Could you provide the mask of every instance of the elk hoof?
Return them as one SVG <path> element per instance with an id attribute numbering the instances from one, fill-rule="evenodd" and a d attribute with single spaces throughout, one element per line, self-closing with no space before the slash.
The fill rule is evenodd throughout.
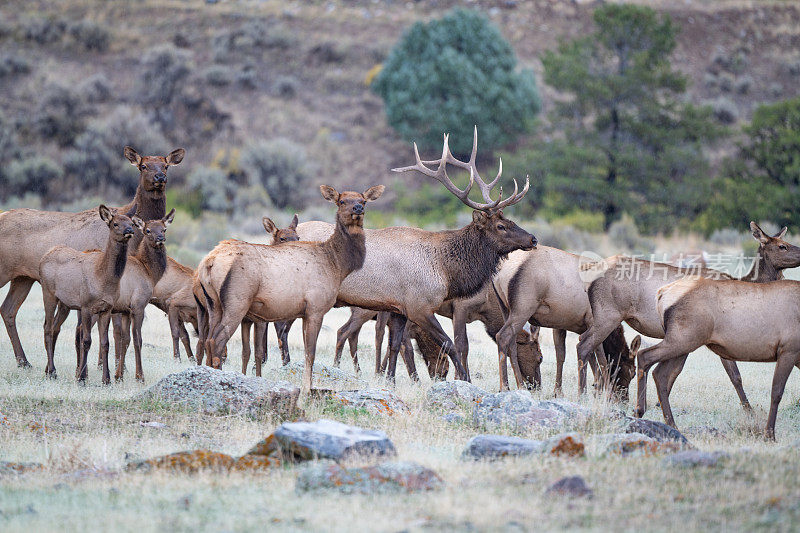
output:
<path id="1" fill-rule="evenodd" d="M 145 380 L 143 376 L 136 376 L 136 381 L 142 384 L 146 383 L 145 382 Z"/>
<path id="2" fill-rule="evenodd" d="M 53 369 L 45 371 L 45 376 L 53 380 L 57 379 L 57 373 L 54 367 Z"/>
<path id="3" fill-rule="evenodd" d="M 214 357 L 212 360 L 212 368 L 219 369 L 220 369 L 222 364 L 222 360 L 218 357 Z"/>
<path id="4" fill-rule="evenodd" d="M 17 360 L 18 368 L 30 368 L 33 366 L 25 359 L 21 359 Z"/>
<path id="5" fill-rule="evenodd" d="M 121 383 L 124 381 L 124 377 L 121 375 L 116 375 L 115 378 L 115 382 L 120 383 Z"/>

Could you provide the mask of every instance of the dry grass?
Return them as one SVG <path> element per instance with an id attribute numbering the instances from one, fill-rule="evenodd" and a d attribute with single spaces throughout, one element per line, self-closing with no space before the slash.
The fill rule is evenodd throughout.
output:
<path id="1" fill-rule="evenodd" d="M 755 529 L 790 530 L 800 517 L 799 456 L 788 444 L 800 439 L 797 380 L 791 378 L 778 419 L 778 444 L 766 444 L 753 430 L 763 426 L 773 365 L 741 364 L 745 386 L 759 413 L 755 421 L 743 415 L 717 358 L 706 351 L 693 355 L 675 387 L 673 405 L 680 427 L 711 425 L 727 433 L 725 438 L 693 438 L 699 449 L 730 451 L 732 458 L 720 469 L 678 470 L 663 466 L 659 458 L 600 458 L 593 453 L 586 459 L 529 458 L 489 464 L 463 463 L 459 458 L 465 443 L 477 431 L 467 425 L 449 425 L 421 406 L 429 380 L 415 386 L 401 371 L 396 391 L 412 407 L 411 415 L 386 418 L 339 410 L 318 402 L 305 407 L 309 419 L 326 417 L 388 431 L 402 460 L 414 460 L 437 470 L 447 483 L 445 490 L 428 494 L 371 496 L 327 494 L 301 495 L 294 492 L 295 467 L 262 474 L 201 475 L 119 474 L 76 476 L 75 470 L 115 471 L 128 460 L 201 447 L 239 455 L 274 428 L 276 421 L 255 422 L 238 417 L 208 417 L 130 399 L 142 388 L 131 380 L 121 385 L 102 387 L 93 368 L 88 387 L 76 386 L 69 334 L 59 341 L 57 363 L 61 376 L 55 383 L 43 378 L 44 356 L 41 347 L 41 303 L 36 288 L 20 313 L 19 328 L 34 370 L 17 370 L 4 333 L 0 353 L 0 414 L 0 459 L 45 462 L 47 470 L 17 478 L 0 478 L 0 529 L 7 531 L 102 529 L 127 530 L 247 530 L 263 527 L 292 530 L 606 529 L 611 528 L 661 530 Z M 149 383 L 188 364 L 172 362 L 166 319 L 152 309 L 145 324 L 145 373 Z M 471 325 L 472 361 L 477 384 L 492 391 L 497 387 L 494 346 L 477 325 Z M 544 497 L 544 487 L 560 477 L 573 474 L 583 475 L 596 493 L 591 500 Z M 348 317 L 344 309 L 331 312 L 322 335 L 320 361 L 331 364 L 335 329 Z M 548 397 L 554 374 L 554 355 L 549 335 L 545 335 L 544 391 L 538 395 Z M 573 335 L 568 347 L 566 396 L 577 400 Z M 362 355 L 369 359 L 372 328 L 364 328 Z M 609 407 L 591 397 L 580 400 L 598 411 Z M 290 342 L 295 359 L 302 349 L 296 330 Z M 160 421 L 168 426 L 162 429 L 141 426 L 145 421 Z M 240 350 L 238 340 L 231 344 L 234 355 Z M 588 436 L 604 427 L 585 428 Z M 660 420 L 657 408 L 647 414 Z M 229 368 L 239 365 L 233 356 Z M 278 364 L 273 354 L 268 365 Z"/>

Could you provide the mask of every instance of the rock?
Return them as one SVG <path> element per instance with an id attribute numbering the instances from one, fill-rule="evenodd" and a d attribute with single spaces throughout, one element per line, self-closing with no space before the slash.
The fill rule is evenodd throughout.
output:
<path id="1" fill-rule="evenodd" d="M 451 410 L 456 408 L 461 405 L 473 406 L 489 393 L 469 382 L 458 380 L 454 381 L 441 381 L 434 384 L 427 392 L 425 405 L 430 408 L 437 408 L 447 410 Z"/>
<path id="2" fill-rule="evenodd" d="M 556 456 L 581 457 L 585 456 L 585 446 L 582 435 L 576 433 L 568 433 L 555 436 L 543 442 L 542 452 L 548 454 Z"/>
<path id="3" fill-rule="evenodd" d="M 270 456 L 250 454 L 247 454 L 236 459 L 231 468 L 233 471 L 255 471 L 268 470 L 280 467 L 283 463 L 279 456 Z"/>
<path id="4" fill-rule="evenodd" d="M 459 413 L 455 413 L 451 412 L 441 416 L 440 418 L 449 424 L 459 424 L 465 422 L 465 417 Z"/>
<path id="5" fill-rule="evenodd" d="M 315 363 L 313 368 L 312 377 L 312 381 L 314 389 L 341 390 L 355 390 L 366 389 L 368 385 L 365 381 L 359 379 L 353 374 L 335 367 L 324 365 L 320 363 Z M 304 370 L 304 364 L 297 362 L 292 362 L 287 365 L 272 369 L 265 373 L 265 378 L 275 381 L 287 381 L 299 385 L 301 384 Z"/>
<path id="6" fill-rule="evenodd" d="M 208 450 L 201 449 L 199 450 L 179 452 L 145 460 L 128 463 L 124 469 L 129 472 L 148 472 L 156 470 L 164 470 L 191 474 L 204 471 L 228 472 L 233 466 L 236 460 L 229 455 Z"/>
<path id="7" fill-rule="evenodd" d="M 326 458 L 338 461 L 359 456 L 392 456 L 397 455 L 394 446 L 383 431 L 368 430 L 325 419 L 314 422 L 304 422 L 284 423 L 273 433 L 284 459 L 298 461 Z"/>
<path id="8" fill-rule="evenodd" d="M 397 396 L 393 392 L 382 389 L 368 389 L 364 390 L 336 392 L 330 397 L 348 407 L 366 409 L 370 414 L 386 415 L 405 414 L 410 411 L 407 405 Z"/>
<path id="9" fill-rule="evenodd" d="M 277 382 L 257 377 L 251 377 L 235 372 L 218 370 L 205 366 L 194 365 L 185 370 L 167 375 L 141 394 L 138 398 L 145 400 L 156 399 L 197 409 L 208 414 L 220 414 L 241 413 L 257 419 L 262 418 L 269 413 L 276 413 L 286 417 L 296 415 L 299 388 L 287 382 Z"/>
<path id="10" fill-rule="evenodd" d="M 720 451 L 710 452 L 704 452 L 697 450 L 685 450 L 665 457 L 662 461 L 666 466 L 685 467 L 696 467 L 700 466 L 711 467 L 716 466 L 720 461 L 729 457 L 728 453 Z"/>
<path id="11" fill-rule="evenodd" d="M 518 457 L 540 453 L 543 443 L 540 441 L 509 436 L 499 435 L 479 435 L 471 438 L 462 454 L 462 458 L 478 460 L 487 459 L 489 460 L 507 457 Z"/>
<path id="12" fill-rule="evenodd" d="M 650 456 L 676 452 L 682 450 L 682 445 L 674 441 L 659 441 L 644 434 L 638 433 L 625 433 L 621 434 L 615 434 L 605 435 L 601 437 L 608 441 L 605 453 L 609 455 L 617 455 L 625 457 L 634 456 Z"/>
<path id="13" fill-rule="evenodd" d="M 584 479 L 580 476 L 571 476 L 562 478 L 552 484 L 546 489 L 545 494 L 550 495 L 581 497 L 593 497 L 593 491 L 589 488 Z"/>
<path id="14" fill-rule="evenodd" d="M 338 464 L 314 466 L 303 470 L 298 477 L 296 487 L 298 492 L 329 489 L 334 489 L 344 493 L 359 493 L 370 494 L 388 492 L 410 492 L 435 490 L 443 487 L 444 483 L 440 477 L 432 470 L 413 462 L 394 462 L 359 468 L 344 468 Z"/>
<path id="15" fill-rule="evenodd" d="M 713 438 L 726 439 L 727 435 L 724 431 L 712 426 L 692 426 L 683 431 L 684 435 L 700 438 Z"/>
<path id="16" fill-rule="evenodd" d="M 149 421 L 147 422 L 140 422 L 139 425 L 143 427 L 147 427 L 159 429 L 165 428 L 168 426 L 167 425 L 160 422 L 154 421 Z"/>
<path id="17" fill-rule="evenodd" d="M 486 395 L 475 406 L 473 410 L 473 421 L 477 427 L 494 428 L 506 427 L 515 430 L 523 430 L 536 427 L 548 428 L 559 427 L 563 425 L 567 416 L 562 410 L 550 404 L 555 402 L 540 402 L 533 399 L 529 391 L 525 390 L 517 390 Z"/>
<path id="18" fill-rule="evenodd" d="M 683 447 L 690 448 L 693 447 L 682 433 L 676 429 L 661 422 L 638 418 L 630 418 L 624 430 L 625 433 L 639 433 L 661 442 L 679 442 Z"/>
<path id="19" fill-rule="evenodd" d="M 0 477 L 7 475 L 19 475 L 35 471 L 43 470 L 44 466 L 40 463 L 32 462 L 22 462 L 0 461 Z"/>

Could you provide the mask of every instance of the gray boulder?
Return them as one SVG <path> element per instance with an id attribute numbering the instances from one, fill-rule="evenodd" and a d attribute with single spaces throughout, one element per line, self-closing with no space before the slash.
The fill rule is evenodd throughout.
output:
<path id="1" fill-rule="evenodd" d="M 639 418 L 628 418 L 624 431 L 627 433 L 639 433 L 661 442 L 665 442 L 670 441 L 677 442 L 688 448 L 692 446 L 686 437 L 678 430 L 666 424 L 660 422 Z"/>
<path id="2" fill-rule="evenodd" d="M 489 393 L 469 382 L 458 380 L 454 381 L 441 381 L 436 383 L 427 391 L 425 405 L 430 408 L 436 408 L 446 410 L 451 410 L 461 406 L 473 406 Z"/>
<path id="3" fill-rule="evenodd" d="M 333 399 L 349 407 L 366 409 L 370 414 L 385 415 L 407 414 L 410 411 L 408 407 L 399 397 L 389 390 L 381 389 L 365 389 L 367 390 L 345 391 L 337 392 L 331 395 Z"/>
<path id="4" fill-rule="evenodd" d="M 315 363 L 312 371 L 313 388 L 318 389 L 339 391 L 342 390 L 354 390 L 365 389 L 368 385 L 365 381 L 361 380 L 353 374 L 335 367 L 329 366 L 319 363 Z M 287 381 L 300 386 L 304 370 L 304 363 L 292 362 L 287 365 L 268 370 L 265 374 L 266 378 L 276 381 Z"/>
<path id="5" fill-rule="evenodd" d="M 441 416 L 440 418 L 444 421 L 449 424 L 459 424 L 465 422 L 465 417 L 459 413 L 451 412 Z"/>
<path id="6" fill-rule="evenodd" d="M 560 428 L 568 424 L 573 425 L 585 420 L 589 415 L 589 411 L 578 404 L 571 402 L 560 400 L 539 401 L 534 399 L 528 390 L 516 390 L 494 394 L 485 395 L 473 410 L 473 420 L 476 426 L 487 428 L 498 428 L 505 427 L 515 430 L 524 430 L 532 428 Z"/>
<path id="7" fill-rule="evenodd" d="M 274 433 L 274 439 L 284 458 L 288 460 L 301 461 L 327 458 L 338 461 L 365 456 L 396 456 L 396 449 L 384 431 L 368 430 L 334 421 L 322 419 L 316 422 L 295 422 L 282 424 Z"/>
<path id="8" fill-rule="evenodd" d="M 138 399 L 145 400 L 155 399 L 183 406 L 209 414 L 244 414 L 259 419 L 270 413 L 275 413 L 285 416 L 293 416 L 298 412 L 297 401 L 300 389 L 288 382 L 279 382 L 257 377 L 249 377 L 237 372 L 219 370 L 204 366 L 193 366 L 185 370 L 167 375 L 139 395 Z"/>
<path id="9" fill-rule="evenodd" d="M 500 435 L 479 435 L 474 437 L 468 442 L 466 447 L 462 454 L 462 458 L 466 459 L 481 460 L 489 460 L 508 457 L 518 457 L 540 453 L 543 447 L 542 441 L 521 438 L 517 437 Z"/>
<path id="10" fill-rule="evenodd" d="M 721 451 L 707 452 L 696 450 L 685 450 L 665 457 L 662 461 L 666 466 L 685 467 L 689 468 L 702 466 L 705 467 L 715 467 L 720 461 L 728 458 L 729 454 Z"/>
<path id="11" fill-rule="evenodd" d="M 553 495 L 577 497 L 593 497 L 593 492 L 581 476 L 571 476 L 562 478 L 552 484 L 547 488 L 545 493 L 549 495 Z"/>
<path id="12" fill-rule="evenodd" d="M 358 468 L 345 468 L 337 464 L 329 465 L 317 465 L 304 469 L 297 478 L 296 488 L 297 492 L 332 489 L 345 493 L 355 493 L 370 494 L 390 492 L 410 492 L 435 490 L 443 487 L 445 482 L 432 470 L 413 462 L 393 462 Z"/>
<path id="13" fill-rule="evenodd" d="M 625 457 L 652 456 L 678 452 L 682 449 L 682 445 L 678 442 L 668 440 L 660 441 L 641 433 L 623 433 L 619 434 L 610 434 L 600 435 L 595 438 L 605 444 L 605 455 L 615 455 Z"/>

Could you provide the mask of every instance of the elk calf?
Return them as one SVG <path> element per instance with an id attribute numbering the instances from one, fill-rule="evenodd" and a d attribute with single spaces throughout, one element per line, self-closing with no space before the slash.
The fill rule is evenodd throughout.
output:
<path id="1" fill-rule="evenodd" d="M 384 189 L 383 185 L 370 188 L 363 193 L 349 192 L 338 193 L 333 187 L 320 186 L 322 197 L 338 206 L 335 230 L 329 239 L 323 242 L 288 242 L 278 246 L 260 245 L 237 241 L 223 241 L 202 260 L 198 268 L 198 281 L 207 305 L 209 316 L 206 347 L 206 361 L 216 368 L 220 368 L 223 349 L 236 328 L 247 315 L 266 321 L 287 320 L 302 317 L 305 350 L 306 354 L 302 390 L 307 393 L 311 387 L 317 339 L 324 315 L 336 303 L 340 285 L 347 275 L 363 266 L 366 250 L 363 223 L 366 202 L 378 200 Z"/>
<path id="2" fill-rule="evenodd" d="M 45 313 L 44 332 L 44 341 L 48 359 L 46 375 L 55 378 L 54 350 L 60 326 L 71 308 L 82 311 L 80 326 L 83 339 L 89 339 L 93 316 L 100 315 L 107 325 L 113 307 L 119 295 L 120 284 L 128 259 L 128 244 L 134 233 L 134 227 L 143 228 L 143 222 L 133 215 L 135 207 L 126 215 L 115 213 L 102 204 L 99 208 L 100 218 L 107 224 L 109 231 L 105 251 L 82 252 L 66 246 L 56 246 L 44 255 L 40 263 L 38 277 L 41 283 Z M 85 341 L 80 346 L 76 376 L 80 382 L 85 382 L 87 375 L 87 353 L 89 346 Z M 101 345 L 108 345 L 107 327 L 99 331 Z M 107 360 L 103 368 L 103 384 L 110 382 Z M 62 311 L 56 317 L 56 310 L 60 302 Z"/>

